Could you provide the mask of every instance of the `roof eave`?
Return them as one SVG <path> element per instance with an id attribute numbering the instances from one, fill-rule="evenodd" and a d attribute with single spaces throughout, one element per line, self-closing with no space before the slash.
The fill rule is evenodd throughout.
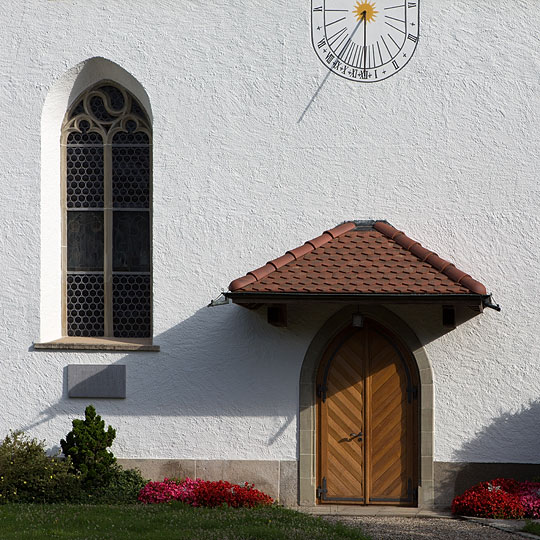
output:
<path id="1" fill-rule="evenodd" d="M 433 294 L 403 293 L 396 294 L 380 293 L 331 293 L 309 292 L 252 292 L 240 291 L 234 292 L 229 291 L 223 295 L 238 304 L 247 303 L 293 303 L 297 302 L 342 303 L 405 303 L 409 304 L 428 303 L 443 303 L 456 302 L 484 304 L 486 300 L 490 300 L 491 296 L 478 294 Z"/>

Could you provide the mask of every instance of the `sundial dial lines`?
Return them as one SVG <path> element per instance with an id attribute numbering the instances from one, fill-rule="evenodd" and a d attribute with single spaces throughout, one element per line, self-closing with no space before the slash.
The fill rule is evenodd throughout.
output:
<path id="1" fill-rule="evenodd" d="M 348 79 L 360 82 L 374 82 L 386 79 L 401 70 L 410 59 L 415 50 L 418 41 L 419 17 L 419 1 L 397 0 L 312 0 L 312 42 L 319 59 L 333 72 Z"/>

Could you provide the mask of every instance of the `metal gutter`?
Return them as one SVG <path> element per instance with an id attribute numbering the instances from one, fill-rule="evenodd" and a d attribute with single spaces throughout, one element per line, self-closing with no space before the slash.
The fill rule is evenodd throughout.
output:
<path id="1" fill-rule="evenodd" d="M 284 293 L 262 292 L 224 292 L 224 296 L 236 303 L 266 303 L 309 302 L 335 302 L 356 303 L 360 302 L 397 303 L 434 303 L 463 302 L 468 303 L 472 301 L 481 305 L 495 309 L 495 305 L 491 303 L 491 295 L 465 294 L 407 294 L 377 294 L 355 293 L 310 293 L 296 292 Z"/>

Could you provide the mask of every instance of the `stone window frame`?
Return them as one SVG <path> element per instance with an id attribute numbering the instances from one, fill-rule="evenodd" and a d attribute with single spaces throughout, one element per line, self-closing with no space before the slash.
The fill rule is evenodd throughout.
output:
<path id="1" fill-rule="evenodd" d="M 62 222 L 62 245 L 61 249 L 62 271 L 62 338 L 39 348 L 79 349 L 83 348 L 121 350 L 127 348 L 133 350 L 160 350 L 151 344 L 153 332 L 152 271 L 152 162 L 152 129 L 148 114 L 141 102 L 125 87 L 112 80 L 102 79 L 88 87 L 72 102 L 65 115 L 61 130 L 61 200 Z M 104 202 L 102 207 L 96 207 L 96 211 L 104 211 L 104 259 L 103 263 L 104 287 L 104 335 L 92 336 L 78 336 L 68 335 L 68 313 L 67 290 L 68 272 L 67 255 L 68 251 L 67 232 L 68 210 L 67 195 L 67 178 L 68 170 L 67 161 L 68 135 L 74 131 L 80 131 L 79 124 L 89 116 L 93 122 L 89 130 L 100 134 L 103 141 L 103 182 Z M 115 337 L 113 330 L 112 278 L 113 274 L 113 255 L 112 251 L 113 213 L 117 211 L 127 211 L 127 208 L 113 208 L 112 167 L 112 140 L 115 134 L 126 129 L 126 124 L 133 120 L 137 125 L 133 132 L 142 132 L 148 137 L 149 167 L 149 184 L 148 203 L 146 208 L 135 207 L 131 210 L 148 213 L 149 229 L 149 271 L 139 273 L 148 277 L 150 293 L 150 314 L 149 329 L 144 336 Z M 88 101 L 94 95 L 103 96 L 99 89 L 105 86 L 116 88 L 123 95 L 125 103 L 121 113 L 110 108 L 110 103 L 103 100 L 105 111 L 115 118 L 111 121 L 99 119 L 89 113 Z M 84 101 L 86 110 L 81 110 L 80 105 Z"/>

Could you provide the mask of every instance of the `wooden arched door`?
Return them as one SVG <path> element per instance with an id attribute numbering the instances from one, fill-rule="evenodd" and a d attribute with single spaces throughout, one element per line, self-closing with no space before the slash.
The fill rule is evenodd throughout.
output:
<path id="1" fill-rule="evenodd" d="M 318 485 L 317 494 L 320 503 L 343 504 L 378 504 L 412 506 L 417 504 L 418 464 L 418 374 L 411 354 L 386 328 L 366 319 L 362 328 L 349 328 L 335 338 L 324 354 L 319 368 L 317 382 L 317 411 L 318 415 L 317 444 Z"/>

